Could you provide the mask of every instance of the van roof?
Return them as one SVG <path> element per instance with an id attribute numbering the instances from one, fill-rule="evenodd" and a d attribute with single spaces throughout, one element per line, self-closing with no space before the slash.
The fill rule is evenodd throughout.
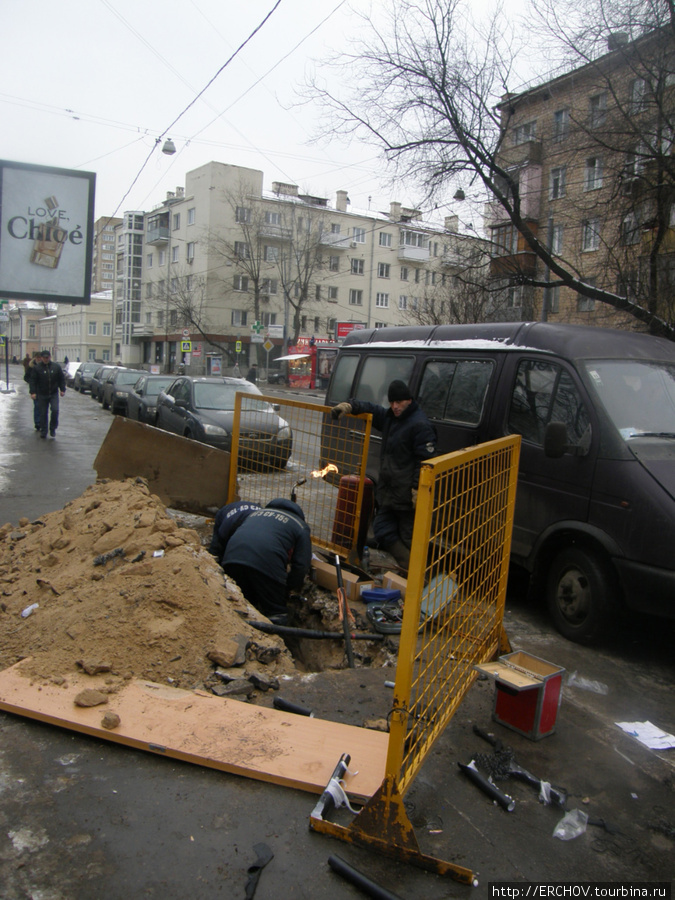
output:
<path id="1" fill-rule="evenodd" d="M 408 349 L 414 344 L 431 349 L 448 348 L 460 342 L 465 349 L 493 349 L 495 344 L 501 345 L 500 349 L 525 348 L 556 354 L 571 359 L 632 358 L 675 360 L 675 343 L 666 339 L 636 332 L 590 326 L 533 322 L 517 322 L 512 323 L 422 326 L 398 326 L 352 331 L 341 346 L 346 347 L 367 344 L 372 346 L 385 345 L 392 350 L 396 344 Z"/>

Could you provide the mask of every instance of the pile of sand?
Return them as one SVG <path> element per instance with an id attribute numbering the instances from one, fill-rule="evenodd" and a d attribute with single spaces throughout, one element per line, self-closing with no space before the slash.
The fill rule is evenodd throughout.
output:
<path id="1" fill-rule="evenodd" d="M 261 619 L 204 548 L 196 531 L 181 526 L 141 479 L 118 482 L 100 481 L 62 509 L 32 522 L 22 518 L 18 527 L 10 524 L 0 527 L 0 670 L 30 656 L 26 671 L 33 678 L 60 682 L 74 671 L 110 671 L 112 687 L 134 677 L 188 688 L 201 687 L 214 676 L 215 660 L 226 665 L 236 643 L 240 649 L 237 665 L 243 677 L 262 673 L 271 678 L 296 671 L 291 656 L 281 638 L 259 632 L 243 616 Z"/>

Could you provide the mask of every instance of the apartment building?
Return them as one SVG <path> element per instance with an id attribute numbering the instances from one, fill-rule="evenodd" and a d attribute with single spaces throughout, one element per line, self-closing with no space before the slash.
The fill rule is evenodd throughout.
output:
<path id="1" fill-rule="evenodd" d="M 84 305 L 58 304 L 55 317 L 55 336 L 53 353 L 57 359 L 62 360 L 67 356 L 70 361 L 89 361 L 110 362 L 112 357 L 112 324 L 113 320 L 112 290 L 92 294 L 90 304 Z"/>
<path id="2" fill-rule="evenodd" d="M 115 277 L 116 245 L 115 231 L 117 226 L 122 223 L 122 219 L 115 217 L 101 217 L 94 224 L 92 268 L 92 283 L 91 290 L 94 295 L 105 291 L 112 291 L 114 287 Z"/>
<path id="3" fill-rule="evenodd" d="M 671 35 L 659 30 L 630 43 L 625 34 L 610 34 L 605 54 L 583 66 L 519 94 L 504 96 L 500 109 L 505 136 L 498 160 L 508 176 L 503 187 L 512 199 L 517 191 L 524 223 L 559 263 L 587 283 L 639 304 L 672 322 L 675 263 L 673 129 L 675 106 L 675 47 Z M 501 206 L 491 205 L 488 224 L 493 243 L 492 278 L 503 290 L 513 317 L 634 328 L 642 327 L 635 318 L 597 299 L 588 298 L 564 283 L 533 251 Z"/>
<path id="4" fill-rule="evenodd" d="M 478 239 L 457 233 L 457 217 L 448 216 L 440 226 L 426 221 L 419 212 L 392 201 L 388 212 L 352 210 L 347 191 L 338 191 L 334 202 L 302 193 L 297 185 L 274 182 L 271 190 L 264 190 L 262 171 L 212 162 L 186 174 L 186 182 L 149 213 L 127 213 L 117 231 L 117 274 L 115 292 L 115 354 L 126 363 L 152 365 L 174 372 L 181 363 L 193 374 L 210 372 L 210 358 L 220 357 L 225 368 L 235 362 L 238 346 L 240 364 L 266 360 L 259 349 L 265 337 L 273 348 L 270 359 L 282 354 L 286 346 L 299 338 L 336 339 L 338 323 L 359 323 L 369 327 L 409 322 L 411 313 L 433 303 L 436 309 L 451 298 L 454 278 Z M 139 264 L 138 241 L 143 243 Z"/>

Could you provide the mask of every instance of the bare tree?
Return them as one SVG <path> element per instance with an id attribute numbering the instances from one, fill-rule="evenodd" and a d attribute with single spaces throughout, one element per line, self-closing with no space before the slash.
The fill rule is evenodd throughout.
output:
<path id="1" fill-rule="evenodd" d="M 383 26 L 367 19 L 364 39 L 337 62 L 348 67 L 353 93 L 345 96 L 314 81 L 310 92 L 323 101 L 330 116 L 330 131 L 360 134 L 378 145 L 399 174 L 419 181 L 431 198 L 464 183 L 482 187 L 545 270 L 545 277 L 518 269 L 506 274 L 513 283 L 535 289 L 565 286 L 590 300 L 599 301 L 645 324 L 650 331 L 675 339 L 675 328 L 668 308 L 663 306 L 664 290 L 662 251 L 667 229 L 673 176 L 670 85 L 673 77 L 671 15 L 672 3 L 594 0 L 593 5 L 604 12 L 604 30 L 598 27 L 563 30 L 560 64 L 569 67 L 571 50 L 577 49 L 576 63 L 591 66 L 610 96 L 605 129 L 591 129 L 580 115 L 574 123 L 579 142 L 614 158 L 616 194 L 633 203 L 638 228 L 649 227 L 654 243 L 645 272 L 633 274 L 635 252 L 628 252 L 627 223 L 603 234 L 606 267 L 612 266 L 613 287 L 605 280 L 586 278 L 576 260 L 558 255 L 548 233 L 533 228 L 524 203 L 523 191 L 505 141 L 522 95 L 513 93 L 517 55 L 507 25 L 498 12 L 488 25 L 472 23 L 463 0 L 398 0 L 389 4 Z M 635 118 L 632 98 L 615 89 L 613 64 L 619 62 L 645 82 L 645 115 Z M 560 5 L 542 0 L 536 33 L 543 43 L 553 43 L 562 15 L 552 19 Z M 607 24 L 629 35 L 618 54 L 599 56 L 599 37 L 607 38 Z M 632 199 L 620 186 L 631 153 L 643 187 Z M 635 288 L 622 290 L 622 282 Z"/>
<path id="2" fill-rule="evenodd" d="M 285 307 L 290 313 L 286 326 L 286 335 L 290 343 L 296 343 L 300 333 L 302 316 L 309 311 L 316 295 L 316 288 L 321 282 L 321 272 L 324 266 L 322 246 L 323 218 L 320 212 L 307 205 L 289 204 L 281 215 L 281 226 L 283 239 L 280 244 L 277 262 L 277 269 L 284 298 Z"/>

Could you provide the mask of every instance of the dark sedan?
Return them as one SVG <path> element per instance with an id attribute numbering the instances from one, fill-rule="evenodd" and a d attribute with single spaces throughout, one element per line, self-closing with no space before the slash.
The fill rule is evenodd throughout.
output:
<path id="1" fill-rule="evenodd" d="M 129 393 L 142 373 L 141 370 L 126 369 L 122 368 L 111 371 L 103 384 L 101 390 L 101 400 L 103 409 L 111 409 L 112 413 L 126 415 L 127 411 L 127 398 Z"/>
<path id="2" fill-rule="evenodd" d="M 257 387 L 244 379 L 208 377 L 200 378 L 183 376 L 176 379 L 168 389 L 159 394 L 157 409 L 157 425 L 162 429 L 197 440 L 223 450 L 230 452 L 234 423 L 235 395 L 239 391 L 258 397 L 262 395 Z M 240 423 L 240 456 L 255 463 L 278 468 L 286 467 L 292 449 L 292 432 L 287 422 L 278 416 L 273 407 L 265 401 L 245 398 Z"/>
<path id="3" fill-rule="evenodd" d="M 91 384 L 93 375 L 102 365 L 97 362 L 84 362 L 79 364 L 73 376 L 72 383 L 73 389 L 81 393 L 91 390 Z M 69 367 L 73 364 L 69 363 Z M 68 374 L 66 378 L 68 382 Z"/>
<path id="4" fill-rule="evenodd" d="M 156 425 L 157 409 L 157 401 L 160 392 L 169 388 L 175 380 L 175 375 L 156 375 L 146 374 L 139 378 L 127 396 L 127 416 L 131 419 L 143 422 L 152 425 Z"/>
<path id="5" fill-rule="evenodd" d="M 102 387 L 109 374 L 118 367 L 107 365 L 99 365 L 93 375 L 92 374 L 90 389 L 92 398 L 101 402 L 102 398 Z"/>

